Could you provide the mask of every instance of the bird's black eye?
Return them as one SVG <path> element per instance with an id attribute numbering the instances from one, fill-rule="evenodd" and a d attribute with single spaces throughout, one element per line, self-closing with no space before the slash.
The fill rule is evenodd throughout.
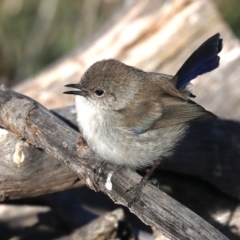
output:
<path id="1" fill-rule="evenodd" d="M 104 94 L 104 90 L 98 89 L 96 90 L 95 91 L 95 95 L 99 97 L 103 96 Z"/>

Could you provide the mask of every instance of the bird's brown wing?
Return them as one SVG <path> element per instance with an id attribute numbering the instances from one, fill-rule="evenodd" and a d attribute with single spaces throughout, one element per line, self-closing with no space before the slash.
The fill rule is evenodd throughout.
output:
<path id="1" fill-rule="evenodd" d="M 190 100 L 184 101 L 182 99 L 171 97 L 167 96 L 169 97 L 163 98 L 162 97 L 162 101 L 164 106 L 163 108 L 164 110 L 160 119 L 157 120 L 151 128 L 152 129 L 154 129 L 168 126 L 186 122 L 195 119 L 212 118 L 216 117 L 214 114 L 204 109 L 204 108 L 193 101 Z"/>
<path id="2" fill-rule="evenodd" d="M 148 85 L 148 86 L 142 88 L 139 94 L 141 97 L 137 96 L 131 101 L 127 107 L 118 111 L 120 118 L 119 124 L 123 127 L 129 128 L 133 130 L 138 133 L 142 133 L 148 130 L 160 128 L 182 123 L 198 118 L 205 118 L 214 117 L 214 114 L 205 110 L 205 109 L 196 103 L 188 99 L 189 92 L 185 93 L 181 91 L 178 91 L 172 83 L 161 78 L 157 83 Z"/>

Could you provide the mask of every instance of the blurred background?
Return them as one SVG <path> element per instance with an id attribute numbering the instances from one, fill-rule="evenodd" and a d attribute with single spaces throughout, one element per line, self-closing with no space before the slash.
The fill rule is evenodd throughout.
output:
<path id="1" fill-rule="evenodd" d="M 217 70 L 199 77 L 193 81 L 193 91 L 197 96 L 196 101 L 207 109 L 224 119 L 231 119 L 240 122 L 240 4 L 239 0 L 80 0 L 76 1 L 58 0 L 0 0 L 0 84 L 4 84 L 23 94 L 31 97 L 49 109 L 58 108 L 73 104 L 74 100 L 72 96 L 63 95 L 64 85 L 70 83 L 77 83 L 86 69 L 93 63 L 104 58 L 115 58 L 125 63 L 142 69 L 146 71 L 155 71 L 173 75 L 187 58 L 201 43 L 219 31 L 224 41 L 224 47 L 221 53 L 221 64 Z M 25 177 L 24 173 L 29 162 L 36 161 L 33 157 L 25 160 L 24 164 L 17 169 L 11 159 L 6 165 L 10 173 L 1 171 L 0 180 L 0 200 L 1 198 L 1 183 L 5 181 L 19 192 L 19 196 L 12 197 L 10 188 L 7 200 L 8 204 L 0 204 L 0 239 L 46 239 L 64 239 L 60 236 L 70 234 L 79 226 L 117 207 L 111 200 L 101 193 L 96 197 L 93 192 L 86 188 L 76 189 L 38 197 L 21 199 L 21 196 L 35 196 L 33 192 L 25 192 L 24 186 L 21 181 L 32 181 L 32 176 Z M 240 191 L 239 187 L 233 188 L 229 187 L 230 182 L 227 178 L 220 181 L 213 174 L 215 188 L 210 184 L 192 176 L 190 182 L 180 169 L 179 173 L 161 172 L 162 189 L 207 220 L 231 239 L 240 239 L 240 206 L 239 201 Z M 36 157 L 38 167 L 34 184 L 42 183 L 37 177 L 44 178 L 46 173 L 44 166 L 45 155 L 42 159 Z M 229 143 L 236 142 L 233 155 L 240 149 L 238 142 L 239 136 L 234 136 Z M 227 154 L 223 156 L 216 150 L 215 158 L 220 162 L 221 158 L 231 159 Z M 240 176 L 237 168 L 232 163 L 228 169 L 235 170 L 235 176 Z M 133 227 L 151 231 L 139 222 Z M 95 207 L 94 213 L 86 213 L 82 206 L 86 206 L 92 211 Z M 146 235 L 140 239 L 153 239 L 152 235 Z M 203 167 L 210 162 L 202 157 Z M 197 176 L 200 171 L 198 167 L 192 175 Z M 136 218 L 131 218 L 131 224 L 137 222 Z M 96 202 L 102 202 L 101 206 L 96 206 Z M 13 175 L 20 179 L 17 183 Z M 5 232 L 5 238 L 1 238 Z M 192 189 L 197 189 L 195 193 Z"/>
<path id="2" fill-rule="evenodd" d="M 26 78 L 41 71 L 46 66 L 64 55 L 85 41 L 88 36 L 93 34 L 121 3 L 124 0 L 96 0 L 92 1 L 82 0 L 69 2 L 65 0 L 61 1 L 57 0 L 16 0 L 0 0 L 0 7 L 0 75 L 1 83 L 3 82 L 10 86 L 20 82 Z"/>
<path id="3" fill-rule="evenodd" d="M 65 0 L 61 1 L 57 0 L 16 0 L 0 0 L 0 82 L 12 86 L 39 72 L 46 66 L 68 53 L 81 44 L 91 35 L 95 33 L 107 18 L 122 4 L 129 1 L 123 0 L 81 0 L 69 2 Z M 223 1 L 225 0 L 213 0 L 218 8 L 222 16 L 226 21 L 237 36 L 240 37 L 240 2 L 237 0 Z"/>

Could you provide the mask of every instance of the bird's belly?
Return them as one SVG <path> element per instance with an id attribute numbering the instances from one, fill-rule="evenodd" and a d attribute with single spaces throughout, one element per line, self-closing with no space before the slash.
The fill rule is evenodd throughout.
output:
<path id="1" fill-rule="evenodd" d="M 111 116 L 104 111 L 94 106 L 90 103 L 86 101 L 83 97 L 76 96 L 77 120 L 80 129 L 82 133 L 84 138 L 88 144 L 91 149 L 102 158 L 108 161 L 113 161 L 119 157 L 115 156 L 117 151 L 115 149 L 119 146 L 115 146 L 116 141 L 114 139 L 113 132 L 116 133 L 116 129 L 114 128 L 114 124 Z"/>
<path id="2" fill-rule="evenodd" d="M 139 168 L 150 165 L 161 157 L 167 157 L 171 155 L 176 144 L 184 135 L 186 131 L 186 124 L 180 124 L 150 131 L 142 134 L 136 134 L 132 129 L 121 128 L 116 125 L 116 122 L 109 112 L 105 112 L 95 107 L 88 103 L 84 99 L 76 100 L 76 104 L 78 116 L 77 119 L 78 123 L 84 138 L 92 150 L 103 159 L 119 165 L 125 165 L 134 168 Z"/>
<path id="3" fill-rule="evenodd" d="M 91 149 L 98 155 L 105 160 L 119 164 L 124 164 L 121 160 L 121 150 L 123 147 L 118 139 L 118 134 L 112 126 L 112 124 L 107 121 L 105 117 L 100 114 L 87 115 L 83 116 L 79 113 L 78 122 L 84 138 L 88 144 Z"/>

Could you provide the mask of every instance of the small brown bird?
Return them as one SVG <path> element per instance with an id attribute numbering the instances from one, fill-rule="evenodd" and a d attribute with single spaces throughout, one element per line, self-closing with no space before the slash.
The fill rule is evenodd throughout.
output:
<path id="1" fill-rule="evenodd" d="M 201 45 L 186 61 L 178 71 L 175 76 L 171 76 L 159 73 L 151 72 L 145 72 L 112 59 L 97 62 L 90 67 L 84 74 L 78 84 L 70 84 L 65 86 L 77 89 L 78 90 L 65 92 L 67 94 L 76 94 L 77 121 L 84 137 L 90 148 L 98 155 L 105 160 L 115 164 L 128 166 L 134 169 L 142 168 L 146 166 L 153 165 L 161 159 L 172 155 L 175 146 L 185 135 L 190 121 L 194 119 L 214 117 L 215 116 L 190 99 L 193 96 L 187 87 L 190 81 L 200 75 L 213 70 L 219 66 L 219 58 L 218 54 L 222 48 L 222 39 L 220 39 L 220 34 L 215 34 Z"/>

